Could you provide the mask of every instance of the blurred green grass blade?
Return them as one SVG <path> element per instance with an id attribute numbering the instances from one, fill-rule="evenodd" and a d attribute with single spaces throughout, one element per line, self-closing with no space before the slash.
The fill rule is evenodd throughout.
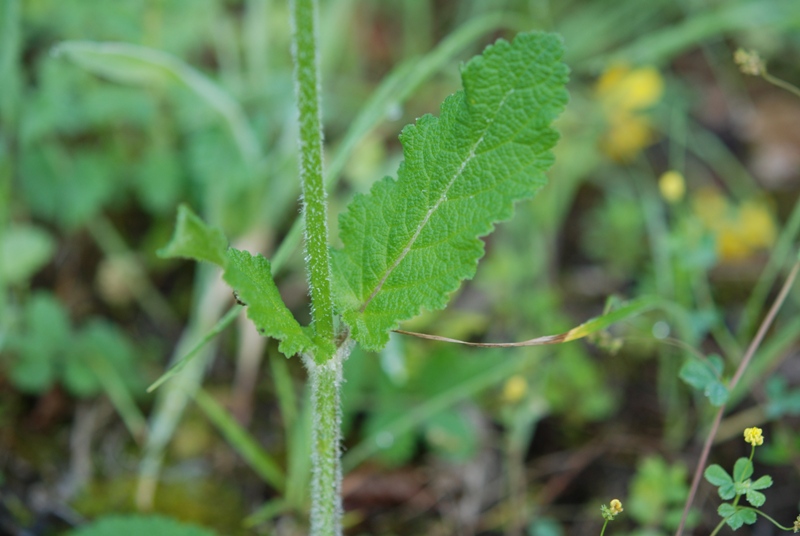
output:
<path id="1" fill-rule="evenodd" d="M 231 415 L 204 390 L 200 388 L 192 394 L 195 401 L 209 419 L 218 429 L 230 444 L 242 457 L 253 470 L 266 482 L 273 486 L 277 491 L 282 492 L 286 482 L 285 476 L 280 467 L 243 427 L 236 422 Z"/>
<path id="2" fill-rule="evenodd" d="M 269 363 L 276 392 L 279 406 L 285 430 L 291 430 L 294 426 L 297 419 L 298 408 L 297 399 L 288 366 L 288 360 L 284 357 L 273 352 L 269 352 Z"/>
<path id="3" fill-rule="evenodd" d="M 668 26 L 658 31 L 649 32 L 643 37 L 605 57 L 595 60 L 599 67 L 615 61 L 625 61 L 638 64 L 660 63 L 675 56 L 696 44 L 728 32 L 751 28 L 767 28 L 771 31 L 782 29 L 797 28 L 800 23 L 800 3 L 795 0 L 761 0 L 744 2 L 729 2 L 718 5 L 711 5 L 705 12 L 693 14 L 680 23 Z"/>
<path id="4" fill-rule="evenodd" d="M 146 436 L 147 430 L 146 420 L 120 375 L 108 361 L 97 355 L 86 355 L 86 356 L 106 395 L 109 399 L 133 438 L 140 444 Z"/>
<path id="5" fill-rule="evenodd" d="M 434 74 L 452 63 L 454 58 L 483 36 L 512 23 L 508 16 L 495 13 L 472 20 L 455 31 L 446 38 L 434 49 L 420 58 L 413 58 L 402 63 L 386 76 L 350 125 L 324 174 L 327 189 L 338 183 L 342 172 L 358 143 L 383 119 L 392 108 L 401 104 L 417 89 Z M 304 227 L 303 219 L 298 217 L 271 259 L 273 274 L 277 275 L 285 266 L 289 258 L 300 243 Z"/>
<path id="6" fill-rule="evenodd" d="M 149 419 L 149 432 L 140 465 L 136 496 L 137 507 L 145 509 L 152 507 L 166 448 L 173 435 L 192 392 L 199 388 L 207 366 L 213 358 L 213 346 L 215 342 L 213 338 L 197 350 L 197 355 L 186 364 L 183 372 L 157 393 L 156 403 Z M 173 361 L 186 354 L 196 345 L 195 341 L 211 329 L 221 316 L 230 294 L 221 290 L 222 284 L 218 269 L 201 263 L 197 268 L 192 306 L 189 321 L 173 353 Z"/>
<path id="7" fill-rule="evenodd" d="M 64 41 L 53 49 L 53 55 L 66 57 L 88 71 L 118 83 L 145 86 L 162 86 L 177 85 L 188 89 L 218 113 L 225 121 L 245 161 L 253 164 L 260 156 L 259 143 L 239 103 L 228 93 L 208 77 L 179 58 L 161 51 L 138 45 L 112 42 L 74 41 Z"/>
<path id="8" fill-rule="evenodd" d="M 311 458 L 312 424 L 311 405 L 306 392 L 304 403 L 301 411 L 292 428 L 287 430 L 288 437 L 287 446 L 287 477 L 284 498 L 291 507 L 298 511 L 306 511 L 308 507 L 311 469 Z"/>
<path id="9" fill-rule="evenodd" d="M 227 312 L 191 349 L 154 382 L 148 387 L 147 392 L 152 392 L 174 376 L 183 370 L 186 366 L 203 348 L 206 344 L 212 340 L 229 326 L 242 310 L 240 305 L 234 304 Z"/>

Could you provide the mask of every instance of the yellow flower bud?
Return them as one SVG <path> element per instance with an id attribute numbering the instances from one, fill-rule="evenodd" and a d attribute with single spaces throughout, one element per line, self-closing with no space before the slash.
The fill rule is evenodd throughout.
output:
<path id="1" fill-rule="evenodd" d="M 610 513 L 615 516 L 622 512 L 623 512 L 623 507 L 621 501 L 617 499 L 613 499 L 610 503 L 609 508 Z"/>

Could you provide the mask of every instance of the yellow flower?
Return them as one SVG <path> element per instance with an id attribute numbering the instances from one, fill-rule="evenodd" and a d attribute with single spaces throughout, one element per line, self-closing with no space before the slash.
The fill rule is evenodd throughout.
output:
<path id="1" fill-rule="evenodd" d="M 738 206 L 730 203 L 717 190 L 700 190 L 693 198 L 693 211 L 703 225 L 715 238 L 718 257 L 722 261 L 739 261 L 749 257 L 758 250 L 770 248 L 777 240 L 777 230 L 770 208 L 765 202 L 752 200 L 745 202 Z"/>
<path id="2" fill-rule="evenodd" d="M 663 80 L 657 70 L 651 67 L 632 69 L 624 65 L 614 65 L 604 72 L 596 84 L 596 94 L 601 104 L 608 126 L 608 130 L 601 144 L 602 149 L 612 158 L 622 161 L 629 160 L 654 141 L 655 137 L 649 119 L 642 113 L 660 100 L 663 92 Z"/>
<path id="3" fill-rule="evenodd" d="M 674 203 L 679 201 L 684 197 L 685 191 L 685 181 L 683 176 L 677 171 L 672 170 L 664 173 L 659 179 L 658 184 L 660 192 L 663 198 L 670 203 Z"/>
<path id="4" fill-rule="evenodd" d="M 603 73 L 597 83 L 596 90 L 603 104 L 613 113 L 642 111 L 650 107 L 659 101 L 663 92 L 663 80 L 656 68 L 646 67 L 631 69 L 625 65 L 618 64 L 611 67 Z"/>
<path id="5" fill-rule="evenodd" d="M 511 404 L 519 402 L 524 396 L 527 390 L 528 386 L 527 382 L 524 377 L 518 375 L 514 375 L 505 382 L 502 395 L 504 401 Z"/>
<path id="6" fill-rule="evenodd" d="M 799 514 L 797 518 L 794 522 L 793 527 L 793 531 L 794 533 L 798 533 L 800 530 L 800 516 Z"/>
<path id="7" fill-rule="evenodd" d="M 624 511 L 623 510 L 623 509 L 621 501 L 617 499 L 613 499 L 610 503 L 609 507 L 609 511 L 615 516 Z"/>
<path id="8" fill-rule="evenodd" d="M 763 444 L 764 439 L 762 435 L 762 429 L 755 427 L 744 429 L 744 440 L 754 446 L 759 446 Z"/>
<path id="9" fill-rule="evenodd" d="M 608 506 L 604 505 L 601 506 L 601 511 L 602 517 L 608 521 L 612 521 L 619 514 L 623 511 L 622 503 L 617 499 L 613 499 Z"/>

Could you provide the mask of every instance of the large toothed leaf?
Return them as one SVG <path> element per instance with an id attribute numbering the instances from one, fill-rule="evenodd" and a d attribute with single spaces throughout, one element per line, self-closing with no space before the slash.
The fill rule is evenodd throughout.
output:
<path id="1" fill-rule="evenodd" d="M 247 305 L 247 316 L 251 319 L 262 334 L 272 337 L 280 341 L 279 350 L 288 357 L 313 348 L 313 343 L 284 303 L 271 275 L 271 269 L 269 261 L 261 255 L 252 255 L 248 252 L 230 248 L 227 254 L 227 261 L 224 279 L 236 292 L 239 299 Z"/>
<path id="2" fill-rule="evenodd" d="M 209 226 L 185 205 L 180 205 L 178 212 L 176 227 L 172 238 L 168 244 L 157 252 L 162 258 L 179 257 L 210 262 L 224 267 L 227 246 L 227 240 L 224 235 L 219 229 Z"/>
<path id="3" fill-rule="evenodd" d="M 563 51 L 559 38 L 545 33 L 520 34 L 511 44 L 501 39 L 462 68 L 463 90 L 445 99 L 438 118 L 427 114 L 401 132 L 404 155 L 396 180 L 388 177 L 376 183 L 369 194 L 356 196 L 340 219 L 343 248 L 332 251 L 337 304 L 355 339 L 368 349 L 381 349 L 388 340 L 388 331 L 425 309 L 443 309 L 450 295 L 463 279 L 473 277 L 484 247 L 478 238 L 492 232 L 495 223 L 510 218 L 515 201 L 531 197 L 546 181 L 544 172 L 554 162 L 550 151 L 559 136 L 550 125 L 566 104 L 567 67 L 559 61 Z"/>

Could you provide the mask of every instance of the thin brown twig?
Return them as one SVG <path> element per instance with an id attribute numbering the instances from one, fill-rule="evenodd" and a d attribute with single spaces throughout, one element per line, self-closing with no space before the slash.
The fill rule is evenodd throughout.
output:
<path id="1" fill-rule="evenodd" d="M 747 350 L 728 386 L 729 392 L 735 388 L 760 345 L 779 310 L 786 298 L 800 270 L 800 260 L 794 264 L 780 292 L 761 324 L 753 340 Z M 680 523 L 674 536 L 682 536 L 686 520 L 698 488 L 703 469 L 706 464 L 712 443 L 717 432 L 725 410 L 724 403 L 718 411 L 705 442 L 693 478 L 692 483 L 682 515 Z"/>

